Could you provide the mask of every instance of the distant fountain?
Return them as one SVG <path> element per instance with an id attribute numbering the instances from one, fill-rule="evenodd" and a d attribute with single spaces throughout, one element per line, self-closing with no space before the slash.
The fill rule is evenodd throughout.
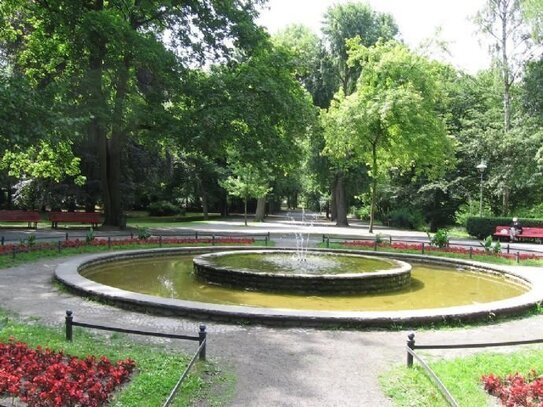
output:
<path id="1" fill-rule="evenodd" d="M 316 213 L 313 215 L 313 219 L 308 221 L 306 218 L 305 210 L 306 209 L 302 208 L 302 214 L 300 222 L 302 228 L 307 227 L 307 232 L 304 237 L 304 230 L 294 232 L 296 243 L 296 249 L 293 255 L 294 259 L 299 262 L 307 262 L 307 256 L 309 245 L 309 239 L 311 234 L 311 230 L 317 217 Z M 287 215 L 295 224 L 296 219 L 288 214 Z"/>

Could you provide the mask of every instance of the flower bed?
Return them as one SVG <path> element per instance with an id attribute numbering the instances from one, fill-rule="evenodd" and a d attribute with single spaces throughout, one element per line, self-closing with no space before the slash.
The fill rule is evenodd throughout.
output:
<path id="1" fill-rule="evenodd" d="M 60 241 L 60 248 L 76 248 L 88 246 L 103 247 L 110 246 L 147 245 L 155 245 L 159 244 L 168 245 L 187 245 L 210 244 L 238 245 L 254 244 L 254 238 L 219 237 L 214 239 L 208 238 L 192 238 L 164 237 L 162 238 L 154 237 L 148 239 L 128 238 L 114 239 L 99 238 L 89 241 L 77 239 Z M 43 242 L 45 243 L 24 244 L 26 243 L 16 244 L 7 244 L 0 247 L 0 254 L 11 254 L 14 250 L 18 253 L 40 250 L 45 250 L 58 249 L 58 242 Z"/>
<path id="2" fill-rule="evenodd" d="M 503 406 L 512 407 L 534 407 L 543 405 L 543 377 L 537 375 L 533 369 L 526 378 L 518 373 L 508 375 L 503 379 L 493 374 L 485 375 L 481 379 L 484 385 L 485 390 L 490 394 L 498 398 Z"/>
<path id="3" fill-rule="evenodd" d="M 377 248 L 390 249 L 401 251 L 413 251 L 422 252 L 423 247 L 422 243 L 411 243 L 395 242 L 391 243 L 385 242 L 377 243 Z M 441 248 L 424 244 L 424 252 L 445 253 L 452 253 L 466 256 L 470 256 L 470 249 L 462 246 L 456 246 Z M 501 253 L 497 254 L 483 249 L 471 248 L 471 255 L 484 256 L 498 257 L 515 260 L 516 258 L 516 254 L 510 253 Z M 354 241 L 347 241 L 342 243 L 345 247 L 352 248 L 360 248 L 375 249 L 375 241 L 365 240 L 356 240 Z M 537 260 L 542 258 L 543 256 L 535 253 L 519 253 L 519 260 Z"/>
<path id="4" fill-rule="evenodd" d="M 103 356 L 97 360 L 93 355 L 82 359 L 39 347 L 35 349 L 29 348 L 25 343 L 17 342 L 13 338 L 7 343 L 0 343 L 0 395 L 16 397 L 21 401 L 33 406 L 101 406 L 105 404 L 112 393 L 118 386 L 127 381 L 135 366 L 134 361 L 127 359 L 113 363 L 107 358 Z"/>

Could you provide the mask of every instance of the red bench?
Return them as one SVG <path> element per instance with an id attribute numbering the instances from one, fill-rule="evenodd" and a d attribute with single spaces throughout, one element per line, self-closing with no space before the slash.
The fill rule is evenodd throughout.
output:
<path id="1" fill-rule="evenodd" d="M 49 219 L 52 223 L 52 228 L 57 228 L 59 222 L 67 222 L 85 224 L 91 224 L 93 228 L 98 226 L 101 222 L 100 214 L 95 212 L 49 212 Z"/>
<path id="2" fill-rule="evenodd" d="M 524 240 L 538 240 L 543 244 L 543 227 L 522 227 L 522 233 L 515 236 L 519 241 Z M 492 235 L 499 239 L 506 238 L 506 240 L 510 240 L 510 226 L 496 226 L 495 233 Z"/>
<path id="3" fill-rule="evenodd" d="M 29 228 L 33 227 L 37 229 L 37 225 L 40 220 L 40 214 L 34 211 L 14 210 L 0 210 L 0 221 L 9 222 L 27 222 Z"/>

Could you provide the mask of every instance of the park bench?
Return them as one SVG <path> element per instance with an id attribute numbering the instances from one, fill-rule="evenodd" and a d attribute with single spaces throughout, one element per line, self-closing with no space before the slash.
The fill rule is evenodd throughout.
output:
<path id="1" fill-rule="evenodd" d="M 49 219 L 52 223 L 52 228 L 57 228 L 59 222 L 68 223 L 90 224 L 94 227 L 97 227 L 101 223 L 100 214 L 95 212 L 49 212 Z"/>
<path id="2" fill-rule="evenodd" d="M 29 228 L 33 227 L 37 229 L 37 225 L 40 220 L 40 214 L 34 211 L 14 210 L 0 210 L 0 221 L 7 222 L 27 222 Z"/>
<path id="3" fill-rule="evenodd" d="M 515 236 L 519 241 L 532 240 L 539 240 L 540 243 L 543 243 L 543 227 L 522 227 L 522 233 Z M 496 226 L 495 233 L 492 235 L 500 240 L 504 239 L 506 240 L 510 240 L 510 226 Z"/>

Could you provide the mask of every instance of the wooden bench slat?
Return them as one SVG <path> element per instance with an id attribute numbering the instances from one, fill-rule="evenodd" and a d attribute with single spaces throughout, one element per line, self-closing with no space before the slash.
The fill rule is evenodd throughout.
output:
<path id="1" fill-rule="evenodd" d="M 48 218 L 52 223 L 52 227 L 55 228 L 57 227 L 59 222 L 85 223 L 90 224 L 93 226 L 97 226 L 101 221 L 101 217 L 99 213 L 93 212 L 50 212 Z"/>
<path id="2" fill-rule="evenodd" d="M 27 222 L 29 229 L 34 224 L 33 228 L 37 228 L 37 225 L 40 220 L 40 216 L 39 212 L 34 211 L 14 210 L 0 210 L 0 221 L 9 222 Z"/>

